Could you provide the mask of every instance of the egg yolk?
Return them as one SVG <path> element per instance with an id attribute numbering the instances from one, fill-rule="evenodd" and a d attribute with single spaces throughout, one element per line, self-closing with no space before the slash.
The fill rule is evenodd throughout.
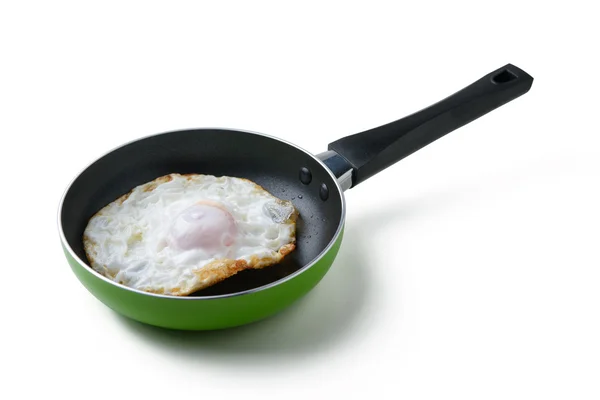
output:
<path id="1" fill-rule="evenodd" d="M 199 202 L 183 210 L 174 220 L 169 233 L 169 241 L 171 245 L 184 250 L 199 249 L 213 255 L 234 244 L 237 233 L 237 228 L 233 216 L 226 210 L 216 203 L 208 202 Z"/>

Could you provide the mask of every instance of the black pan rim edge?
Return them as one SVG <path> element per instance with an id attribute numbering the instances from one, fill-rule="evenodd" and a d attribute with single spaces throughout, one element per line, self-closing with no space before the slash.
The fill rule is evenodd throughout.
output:
<path id="1" fill-rule="evenodd" d="M 198 128 L 181 129 L 152 134 L 131 140 L 116 147 L 106 152 L 92 161 L 82 169 L 75 176 L 69 183 L 64 191 L 59 203 L 57 219 L 60 239 L 62 244 L 68 252 L 71 257 L 86 271 L 96 277 L 118 288 L 146 296 L 175 300 L 192 301 L 203 301 L 228 298 L 256 293 L 277 286 L 286 282 L 305 272 L 320 261 L 324 255 L 328 253 L 337 241 L 345 225 L 346 209 L 344 191 L 341 187 L 336 177 L 330 169 L 317 157 L 312 153 L 292 143 L 277 137 L 257 132 L 238 129 L 218 127 L 204 127 Z M 340 222 L 334 235 L 326 247 L 311 262 L 289 275 L 271 283 L 255 288 L 233 293 L 220 295 L 196 297 L 190 296 L 175 296 L 151 293 L 132 288 L 113 281 L 105 277 L 90 267 L 75 254 L 65 237 L 61 220 L 63 205 L 67 194 L 76 180 L 90 167 L 96 162 L 111 153 L 130 144 L 153 137 L 187 130 L 220 130 L 241 132 L 260 136 L 275 140 L 295 148 L 310 156 L 322 166 L 332 178 L 340 194 L 341 208 L 341 213 Z"/>

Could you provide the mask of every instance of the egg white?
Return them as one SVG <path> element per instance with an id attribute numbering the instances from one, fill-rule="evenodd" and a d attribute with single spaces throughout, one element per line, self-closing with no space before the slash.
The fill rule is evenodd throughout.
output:
<path id="1" fill-rule="evenodd" d="M 186 295 L 216 283 L 246 268 L 260 268 L 277 263 L 295 249 L 295 223 L 298 214 L 291 202 L 278 199 L 256 184 L 246 179 L 196 174 L 185 175 L 170 174 L 133 188 L 131 192 L 107 205 L 91 218 L 84 232 L 84 247 L 92 268 L 115 282 L 137 289 L 149 292 L 174 295 Z M 227 211 L 233 218 L 237 232 L 233 245 L 220 247 L 211 251 L 201 248 L 182 249 L 170 242 L 169 233 L 180 214 L 197 203 Z"/>

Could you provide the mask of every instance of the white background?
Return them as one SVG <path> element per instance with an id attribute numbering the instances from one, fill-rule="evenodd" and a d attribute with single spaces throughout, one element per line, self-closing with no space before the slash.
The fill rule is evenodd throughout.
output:
<path id="1" fill-rule="evenodd" d="M 600 170 L 598 16 L 590 2 L 465 1 L 343 2 L 210 2 L 2 2 L 0 9 L 0 112 L 2 195 L 2 391 L 14 398 L 55 395 L 89 398 L 313 398 L 504 399 L 600 399 Z M 145 135 L 183 128 L 214 126 L 252 130 L 280 137 L 318 153 L 335 139 L 395 120 L 437 101 L 506 63 L 514 63 L 536 78 L 530 93 L 449 135 L 346 193 L 348 210 L 346 238 L 331 271 L 313 292 L 282 314 L 258 324 L 219 333 L 181 333 L 158 330 L 123 319 L 94 299 L 73 276 L 61 252 L 55 214 L 64 188 L 81 168 L 116 145 Z"/>

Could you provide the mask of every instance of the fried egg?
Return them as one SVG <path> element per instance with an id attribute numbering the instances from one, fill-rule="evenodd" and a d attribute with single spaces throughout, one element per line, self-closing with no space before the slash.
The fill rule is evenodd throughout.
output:
<path id="1" fill-rule="evenodd" d="M 291 202 L 278 199 L 253 182 L 242 178 L 196 174 L 170 174 L 136 187 L 127 194 L 105 206 L 90 219 L 85 229 L 83 239 L 85 252 L 92 268 L 109 279 L 132 288 L 153 293 L 183 296 L 212 285 L 248 268 L 258 269 L 278 263 L 295 248 L 295 226 L 298 213 Z"/>

